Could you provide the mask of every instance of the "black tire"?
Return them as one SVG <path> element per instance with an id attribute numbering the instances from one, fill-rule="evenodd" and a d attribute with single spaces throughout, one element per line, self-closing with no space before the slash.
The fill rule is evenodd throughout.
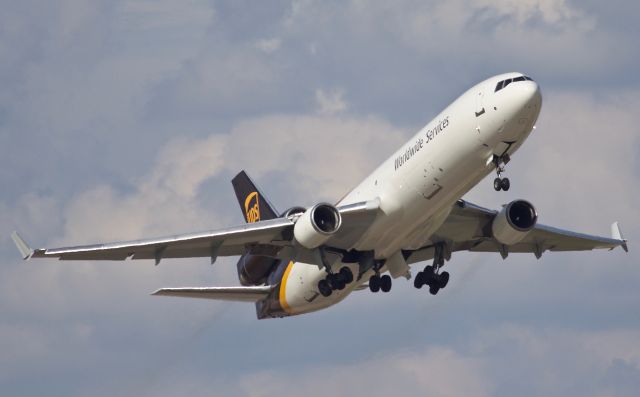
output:
<path id="1" fill-rule="evenodd" d="M 424 284 L 425 286 L 424 277 L 424 272 L 420 271 L 422 272 L 418 272 L 414 279 L 414 287 L 418 289 L 421 289 Z"/>
<path id="2" fill-rule="evenodd" d="M 323 279 L 318 282 L 318 287 L 319 291 L 322 296 L 327 297 L 331 295 L 332 294 L 332 290 L 327 280 Z"/>
<path id="3" fill-rule="evenodd" d="M 390 276 L 389 275 L 385 275 L 380 278 L 380 289 L 384 292 L 386 293 L 390 291 L 392 286 L 392 280 Z"/>
<path id="4" fill-rule="evenodd" d="M 329 277 L 332 277 L 332 283 L 334 287 L 335 290 L 342 290 L 345 288 L 346 284 L 344 279 L 341 273 L 336 273 L 338 274 L 333 274 Z"/>
<path id="5" fill-rule="evenodd" d="M 447 285 L 449 281 L 450 276 L 448 272 L 444 271 L 446 272 L 442 272 L 439 276 L 439 283 L 438 287 L 441 289 L 445 288 Z"/>
<path id="6" fill-rule="evenodd" d="M 425 267 L 423 274 L 423 284 L 430 286 L 434 284 L 435 276 L 433 268 L 434 267 L 430 265 Z"/>
<path id="7" fill-rule="evenodd" d="M 510 186 L 510 182 L 508 178 L 503 178 L 505 179 L 502 179 L 500 186 L 502 190 L 507 191 L 509 190 Z"/>
<path id="8" fill-rule="evenodd" d="M 496 191 L 500 191 L 502 188 L 502 180 L 499 178 L 495 178 L 494 181 L 494 188 Z"/>
<path id="9" fill-rule="evenodd" d="M 369 287 L 371 291 L 372 292 L 376 293 L 377 292 L 380 290 L 381 284 L 380 277 L 376 275 L 373 276 L 372 275 L 369 281 Z"/>
<path id="10" fill-rule="evenodd" d="M 336 276 L 335 274 L 328 274 L 326 278 L 327 281 L 329 286 L 332 290 L 336 290 L 339 283 L 339 281 Z"/>
<path id="11" fill-rule="evenodd" d="M 351 283 L 353 280 L 354 279 L 352 271 L 347 267 L 345 266 L 346 267 L 342 267 L 339 272 L 342 277 L 343 281 L 347 284 Z"/>
<path id="12" fill-rule="evenodd" d="M 435 286 L 430 286 L 429 291 L 431 295 L 436 295 L 440 289 L 439 287 Z"/>

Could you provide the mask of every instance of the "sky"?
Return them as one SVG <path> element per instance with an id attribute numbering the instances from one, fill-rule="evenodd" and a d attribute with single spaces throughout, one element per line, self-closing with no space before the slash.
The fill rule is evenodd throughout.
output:
<path id="1" fill-rule="evenodd" d="M 372 1 L 206 1 L 202 0 L 42 1 L 0 1 L 0 384 L 3 395 L 99 396 L 132 395 L 157 397 L 192 394 L 219 396 L 423 395 L 436 396 L 636 396 L 640 386 L 640 264 L 635 243 L 640 235 L 640 143 L 637 124 L 640 95 L 639 5 L 629 1 L 504 0 Z M 339 198 L 466 89 L 487 77 L 510 71 L 524 72 L 540 84 L 544 103 L 536 130 L 507 166 L 512 190 L 496 194 L 488 177 L 464 197 L 491 209 L 517 198 L 527 198 L 537 207 L 540 223 L 608 237 L 612 221 L 620 221 L 631 252 L 546 253 L 542 256 L 456 253 L 446 267 L 451 274 L 449 286 L 434 297 L 399 278 L 390 294 L 355 293 L 341 304 L 315 314 L 257 322 L 253 305 L 148 296 L 159 287 L 236 285 L 235 258 L 221 259 L 212 267 L 207 260 L 165 260 L 156 268 L 152 261 L 94 262 L 22 261 L 9 236 L 16 229 L 32 245 L 49 247 L 149 237 L 237 225 L 243 221 L 229 179 L 245 168 L 279 210 Z"/>

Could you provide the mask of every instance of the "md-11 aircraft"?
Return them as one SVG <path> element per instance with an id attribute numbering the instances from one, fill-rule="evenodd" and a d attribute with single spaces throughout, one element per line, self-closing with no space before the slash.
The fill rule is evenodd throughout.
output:
<path id="1" fill-rule="evenodd" d="M 228 287 L 166 288 L 158 289 L 153 295 L 254 302 L 259 319 L 303 314 L 334 306 L 355 290 L 391 291 L 392 279 L 411 278 L 411 265 L 433 260 L 413 277 L 414 286 L 419 289 L 426 285 L 433 296 L 448 285 L 450 273 L 440 270 L 456 251 L 497 252 L 505 259 L 510 253 L 533 253 L 538 260 L 546 251 L 577 251 L 621 247 L 627 252 L 627 241 L 623 238 L 617 223 L 613 223 L 611 237 L 590 236 L 539 224 L 536 209 L 527 200 L 514 200 L 495 211 L 462 200 L 463 195 L 491 173 L 496 172 L 494 187 L 497 191 L 510 189 L 510 180 L 501 176 L 511 157 L 533 130 L 541 108 L 542 99 L 538 84 L 522 73 L 507 73 L 490 78 L 472 87 L 447 107 L 336 204 L 319 203 L 309 208 L 295 207 L 279 213 L 243 170 L 232 181 L 246 224 L 225 229 L 143 240 L 61 248 L 32 250 L 16 232 L 11 235 L 24 258 L 58 258 L 62 260 L 103 260 L 152 259 L 157 264 L 164 258 L 208 257 L 213 264 L 218 256 L 240 256 L 237 269 L 240 286 Z"/>

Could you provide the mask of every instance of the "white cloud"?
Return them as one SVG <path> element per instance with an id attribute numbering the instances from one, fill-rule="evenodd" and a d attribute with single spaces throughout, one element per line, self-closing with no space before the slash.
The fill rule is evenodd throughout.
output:
<path id="1" fill-rule="evenodd" d="M 336 89 L 326 92 L 320 88 L 315 91 L 315 97 L 317 104 L 319 113 L 325 115 L 331 115 L 343 112 L 348 109 L 348 105 L 344 98 L 344 90 L 340 89 Z"/>
<path id="2" fill-rule="evenodd" d="M 407 395 L 428 395 L 436 397 L 474 396 L 490 396 L 492 391 L 491 381 L 483 375 L 482 361 L 472 357 L 465 357 L 448 348 L 434 347 L 410 353 L 400 353 L 357 362 L 352 364 L 323 367 L 312 366 L 301 371 L 296 369 L 294 372 L 266 371 L 247 376 L 240 380 L 241 394 L 254 397 L 278 395 L 285 396 L 298 396 L 301 390 L 305 390 L 305 396 L 325 396 L 328 390 L 335 396 L 351 396 L 355 395 L 378 396 L 388 396 L 400 391 Z"/>
<path id="3" fill-rule="evenodd" d="M 256 47 L 266 53 L 272 53 L 276 51 L 280 48 L 281 44 L 281 40 L 277 38 L 272 38 L 268 39 L 262 39 L 257 41 L 256 43 Z"/>
<path id="4" fill-rule="evenodd" d="M 512 17 L 518 24 L 522 24 L 534 18 L 539 17 L 546 23 L 553 25 L 569 22 L 575 19 L 584 18 L 583 12 L 567 4 L 566 0 L 494 0 L 490 1 L 486 0 L 478 0 L 474 1 L 476 7 L 493 9 L 502 16 Z"/>

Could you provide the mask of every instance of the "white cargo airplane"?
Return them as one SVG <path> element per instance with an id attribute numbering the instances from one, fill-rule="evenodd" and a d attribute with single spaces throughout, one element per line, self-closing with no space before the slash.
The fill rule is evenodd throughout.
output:
<path id="1" fill-rule="evenodd" d="M 612 226 L 612 236 L 608 238 L 576 233 L 538 224 L 536 209 L 526 200 L 514 200 L 496 212 L 461 200 L 462 196 L 494 170 L 498 173 L 493 185 L 496 190 L 509 190 L 509 180 L 501 177 L 505 165 L 534 128 L 541 106 L 541 95 L 538 85 L 530 78 L 520 73 L 509 73 L 490 78 L 473 87 L 457 99 L 335 205 L 320 203 L 308 209 L 295 207 L 279 214 L 242 170 L 232 181 L 247 224 L 227 229 L 145 240 L 63 248 L 32 250 L 16 232 L 12 236 L 24 258 L 58 258 L 62 260 L 100 260 L 153 259 L 157 265 L 163 258 L 209 257 L 212 264 L 218 256 L 241 256 L 237 265 L 240 287 L 162 288 L 152 294 L 157 295 L 255 302 L 258 319 L 302 314 L 326 308 L 339 302 L 355 290 L 390 291 L 393 278 L 411 277 L 410 265 L 433 259 L 433 263 L 417 273 L 413 280 L 416 288 L 427 285 L 433 295 L 448 284 L 449 274 L 440 270 L 454 251 L 495 252 L 506 258 L 509 253 L 533 253 L 539 259 L 545 251 L 574 251 L 621 247 L 626 251 L 627 246 L 616 222 Z"/>

